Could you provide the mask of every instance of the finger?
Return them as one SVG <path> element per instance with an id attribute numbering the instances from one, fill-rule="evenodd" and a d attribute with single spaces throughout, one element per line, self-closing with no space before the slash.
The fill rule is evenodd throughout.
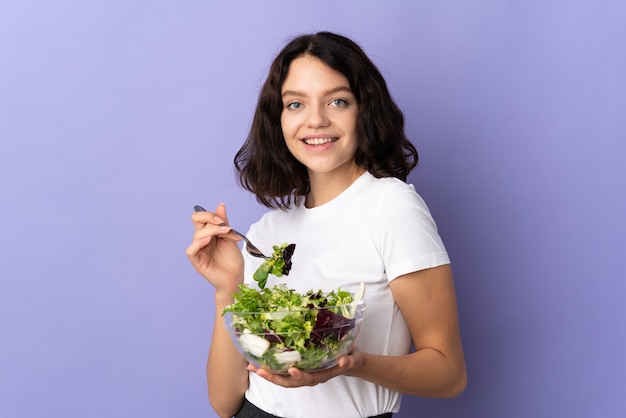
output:
<path id="1" fill-rule="evenodd" d="M 304 385 L 300 382 L 295 381 L 291 376 L 280 375 L 276 374 L 262 368 L 257 368 L 253 366 L 249 365 L 248 370 L 252 371 L 262 378 L 274 384 L 285 387 L 298 387 Z"/>
<path id="2" fill-rule="evenodd" d="M 200 239 L 194 239 L 191 244 L 187 247 L 186 252 L 186 254 L 190 259 L 195 257 L 200 251 L 201 250 L 209 244 L 211 240 L 211 239 L 210 235 L 209 237 L 205 237 Z"/>
<path id="3" fill-rule="evenodd" d="M 321 371 L 322 372 L 307 373 L 297 368 L 293 367 L 288 369 L 288 372 L 291 379 L 290 381 L 291 385 L 296 386 L 314 386 L 320 383 L 327 381 L 330 377 L 327 372 Z"/>
<path id="4" fill-rule="evenodd" d="M 214 223 L 215 224 L 219 224 L 219 222 L 215 223 L 213 220 L 215 216 L 213 213 L 207 212 L 196 212 L 192 214 L 192 222 L 196 230 L 202 229 L 208 224 Z"/>
<path id="5" fill-rule="evenodd" d="M 288 373 L 291 377 L 293 379 L 297 381 L 301 381 L 304 377 L 304 373 L 299 369 L 294 367 L 292 367 L 288 369 Z"/>
<path id="6" fill-rule="evenodd" d="M 202 227 L 198 229 L 194 232 L 193 240 L 203 240 L 215 236 L 220 236 L 227 235 L 230 231 L 230 227 L 225 225 L 216 225 L 212 223 L 207 223 L 202 225 Z"/>
<path id="7" fill-rule="evenodd" d="M 204 235 L 214 235 L 227 234 L 231 228 L 225 224 L 224 220 L 220 217 L 210 212 L 195 212 L 192 216 L 192 222 L 197 233 L 202 230 Z"/>
<path id="8" fill-rule="evenodd" d="M 349 369 L 354 367 L 355 365 L 355 361 L 353 357 L 349 356 L 343 356 L 338 359 L 337 364 L 340 368 L 345 369 Z"/>
<path id="9" fill-rule="evenodd" d="M 220 203 L 216 208 L 215 216 L 213 220 L 221 225 L 226 225 L 228 228 L 228 230 L 223 230 L 226 232 L 230 232 L 230 228 L 226 211 L 225 203 Z M 236 234 L 223 235 L 234 241 L 241 241 L 241 238 Z"/>
<path id="10" fill-rule="evenodd" d="M 220 203 L 216 208 L 215 216 L 216 215 L 222 221 L 219 223 L 223 223 L 227 225 L 229 224 L 228 221 L 225 204 L 224 203 Z"/>

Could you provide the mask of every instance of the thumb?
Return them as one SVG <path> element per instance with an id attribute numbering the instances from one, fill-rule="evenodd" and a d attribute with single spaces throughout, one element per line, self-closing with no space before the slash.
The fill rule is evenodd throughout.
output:
<path id="1" fill-rule="evenodd" d="M 224 203 L 220 203 L 216 208 L 215 214 L 223 220 L 227 226 L 229 224 L 226 212 L 226 208 Z"/>

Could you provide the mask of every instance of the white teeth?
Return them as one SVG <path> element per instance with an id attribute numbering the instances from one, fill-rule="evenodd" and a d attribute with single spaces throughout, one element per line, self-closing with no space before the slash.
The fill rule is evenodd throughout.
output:
<path id="1" fill-rule="evenodd" d="M 305 143 L 309 145 L 319 145 L 328 143 L 332 142 L 332 138 L 326 137 L 328 138 L 309 138 L 304 140 Z"/>

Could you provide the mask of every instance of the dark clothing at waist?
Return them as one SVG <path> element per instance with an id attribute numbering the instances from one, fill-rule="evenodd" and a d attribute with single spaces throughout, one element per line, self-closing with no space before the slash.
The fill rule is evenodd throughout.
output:
<path id="1" fill-rule="evenodd" d="M 246 399 L 244 399 L 244 404 L 240 410 L 234 418 L 281 418 L 266 412 L 262 410 L 250 402 Z M 379 415 L 372 417 L 367 418 L 392 418 L 392 413 L 387 413 Z"/>

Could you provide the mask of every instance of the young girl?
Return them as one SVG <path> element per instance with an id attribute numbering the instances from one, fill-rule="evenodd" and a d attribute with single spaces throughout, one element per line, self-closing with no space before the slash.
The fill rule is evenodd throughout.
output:
<path id="1" fill-rule="evenodd" d="M 262 250 L 285 242 L 297 244 L 290 276 L 270 277 L 267 286 L 281 282 L 302 293 L 311 289 L 356 291 L 360 282 L 366 283 L 367 314 L 355 349 L 330 369 L 309 374 L 292 367 L 287 375 L 276 375 L 248 364 L 235 348 L 220 316 L 240 283 L 255 285 L 251 277 L 262 261 L 240 251 L 235 234 L 230 234 L 225 206 L 221 204 L 212 212 L 199 212 L 191 215 L 196 232 L 186 254 L 199 273 L 215 287 L 215 321 L 207 366 L 208 388 L 211 405 L 220 417 L 387 417 L 400 409 L 401 394 L 429 397 L 456 397 L 466 387 L 466 371 L 460 336 L 456 300 L 450 261 L 427 206 L 405 178 L 417 163 L 417 151 L 405 136 L 403 115 L 389 95 L 383 76 L 358 45 L 343 36 L 325 32 L 295 38 L 276 56 L 261 92 L 249 136 L 234 159 L 242 186 L 271 210 L 252 226 L 247 235 Z"/>

